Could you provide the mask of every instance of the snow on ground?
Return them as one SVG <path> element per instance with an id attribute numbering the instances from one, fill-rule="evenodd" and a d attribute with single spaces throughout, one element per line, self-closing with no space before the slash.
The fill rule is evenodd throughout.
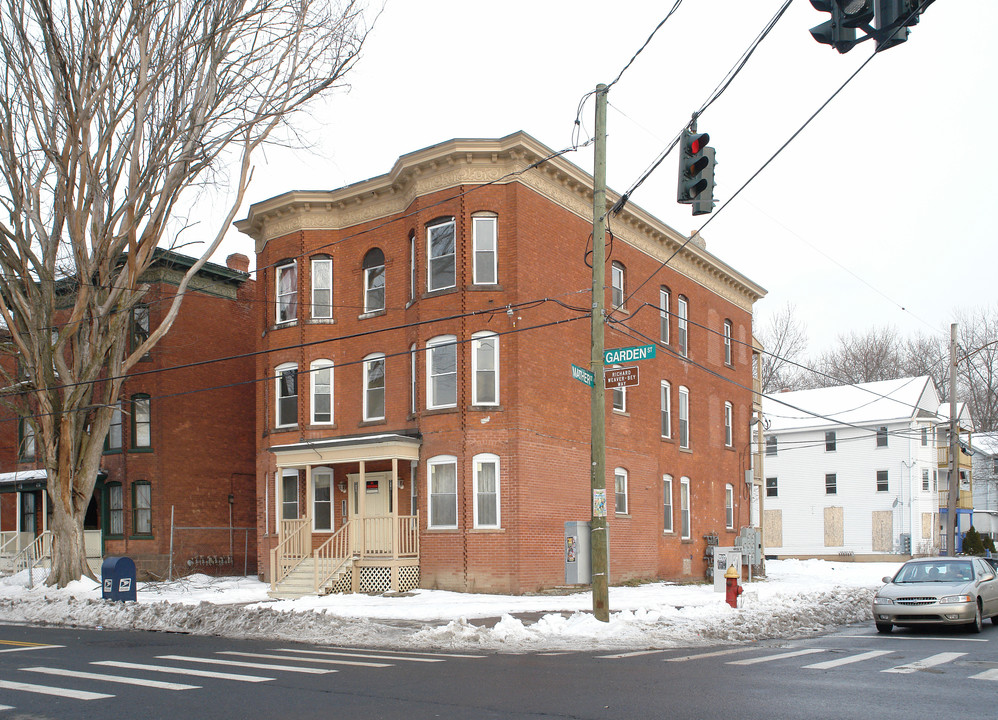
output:
<path id="1" fill-rule="evenodd" d="M 169 631 L 360 646 L 510 652 L 546 650 L 618 650 L 684 647 L 804 636 L 871 619 L 870 603 L 882 577 L 893 573 L 900 564 L 784 560 L 766 562 L 767 578 L 745 583 L 740 607 L 732 610 L 712 585 L 656 582 L 633 587 L 609 588 L 610 623 L 598 622 L 593 616 L 590 592 L 513 596 L 417 590 L 410 593 L 378 595 L 354 594 L 279 600 L 267 598 L 268 586 L 252 577 L 215 578 L 196 574 L 173 582 L 138 583 L 137 603 L 102 601 L 100 585 L 86 578 L 63 589 L 45 588 L 41 571 L 35 570 L 33 589 L 29 589 L 27 573 L 0 579 L 0 622 Z"/>

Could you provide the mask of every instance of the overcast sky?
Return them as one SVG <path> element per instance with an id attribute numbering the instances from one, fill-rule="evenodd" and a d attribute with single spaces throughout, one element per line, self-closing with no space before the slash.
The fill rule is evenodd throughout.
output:
<path id="1" fill-rule="evenodd" d="M 768 297 L 756 305 L 757 325 L 790 301 L 807 326 L 812 354 L 830 346 L 838 335 L 890 324 L 907 334 L 921 332 L 947 337 L 954 310 L 995 303 L 998 144 L 992 133 L 997 126 L 998 4 L 995 0 L 940 0 L 928 8 L 906 43 L 879 54 L 786 149 L 727 207 L 711 216 L 692 217 L 689 206 L 676 204 L 676 161 L 674 152 L 635 193 L 632 201 L 687 235 L 711 218 L 703 233 L 710 251 L 768 290 Z M 500 137 L 522 129 L 556 151 L 570 146 L 578 102 L 599 83 L 613 80 L 672 7 L 674 0 L 606 2 L 543 0 L 478 3 L 465 0 L 388 0 L 351 79 L 352 90 L 329 96 L 315 111 L 305 152 L 269 151 L 261 157 L 248 202 L 257 202 L 292 189 L 332 189 L 388 172 L 398 156 L 456 137 Z M 618 193 L 631 186 L 691 117 L 783 4 L 783 0 L 686 0 L 609 92 L 608 183 Z M 717 157 L 715 198 L 721 206 L 873 52 L 869 41 L 842 55 L 810 38 L 809 28 L 828 18 L 805 0 L 796 0 L 728 89 L 700 118 L 698 130 L 709 132 Z M 237 250 L 252 255 L 252 241 L 233 230 L 215 260 Z M 591 148 L 568 154 L 567 158 L 592 173 Z M 593 131 L 593 102 L 582 113 L 584 137 Z"/>

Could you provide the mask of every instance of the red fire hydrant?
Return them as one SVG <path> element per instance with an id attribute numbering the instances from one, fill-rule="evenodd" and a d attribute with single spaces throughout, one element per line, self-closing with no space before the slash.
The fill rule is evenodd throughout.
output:
<path id="1" fill-rule="evenodd" d="M 737 608 L 738 598 L 743 592 L 743 588 L 737 583 L 740 576 L 739 572 L 733 564 L 727 570 L 724 577 L 726 578 L 726 602 L 733 608 Z"/>

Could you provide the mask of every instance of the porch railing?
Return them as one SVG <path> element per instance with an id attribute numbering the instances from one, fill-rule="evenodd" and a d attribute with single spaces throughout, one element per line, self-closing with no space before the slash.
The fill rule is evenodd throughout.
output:
<path id="1" fill-rule="evenodd" d="M 397 557 L 419 557 L 419 520 L 418 515 L 410 515 L 397 517 Z"/>
<path id="2" fill-rule="evenodd" d="M 323 586 L 351 559 L 352 554 L 350 550 L 350 523 L 348 522 L 339 529 L 333 535 L 314 551 L 314 591 L 318 593 Z"/>
<path id="3" fill-rule="evenodd" d="M 308 519 L 281 520 L 282 541 L 271 551 L 271 563 L 272 575 L 271 586 L 272 590 L 276 590 L 277 584 L 283 581 L 310 553 L 311 538 Z"/>
<path id="4" fill-rule="evenodd" d="M 51 531 L 46 531 L 38 536 L 15 556 L 12 563 L 12 571 L 16 573 L 22 570 L 31 570 L 44 560 L 50 558 L 51 544 Z"/>

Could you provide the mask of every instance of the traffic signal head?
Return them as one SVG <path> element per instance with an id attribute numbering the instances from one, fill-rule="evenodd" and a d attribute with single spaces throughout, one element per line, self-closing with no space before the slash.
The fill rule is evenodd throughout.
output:
<path id="1" fill-rule="evenodd" d="M 835 0 L 842 13 L 842 20 L 844 27 L 851 28 L 856 28 L 870 24 L 874 17 L 874 0 Z"/>
<path id="2" fill-rule="evenodd" d="M 861 18 L 864 12 L 863 7 L 865 0 L 810 0 L 813 7 L 822 12 L 830 12 L 831 18 L 823 23 L 810 29 L 810 33 L 819 43 L 832 45 L 841 53 L 848 52 L 858 42 L 855 27 L 847 24 L 850 20 Z M 841 4 L 851 6 L 855 3 L 854 16 L 847 15 Z"/>
<path id="3" fill-rule="evenodd" d="M 711 213 L 714 206 L 713 196 L 714 186 L 715 148 L 708 147 L 704 149 L 704 156 L 701 160 L 705 161 L 703 169 L 701 173 L 701 181 L 704 185 L 703 189 L 698 193 L 693 203 L 692 213 L 694 216 Z"/>
<path id="4" fill-rule="evenodd" d="M 908 28 L 915 25 L 919 22 L 919 15 L 934 0 L 877 0 L 876 19 L 877 30 L 881 32 L 883 36 L 878 36 L 878 51 L 883 51 L 906 41 L 909 34 Z"/>
<path id="5" fill-rule="evenodd" d="M 694 203 L 698 196 L 707 189 L 710 184 L 704 174 L 712 162 L 706 153 L 709 136 L 706 132 L 698 134 L 684 128 L 680 141 L 679 170 L 677 193 L 677 201 L 681 203 L 690 204 Z"/>

